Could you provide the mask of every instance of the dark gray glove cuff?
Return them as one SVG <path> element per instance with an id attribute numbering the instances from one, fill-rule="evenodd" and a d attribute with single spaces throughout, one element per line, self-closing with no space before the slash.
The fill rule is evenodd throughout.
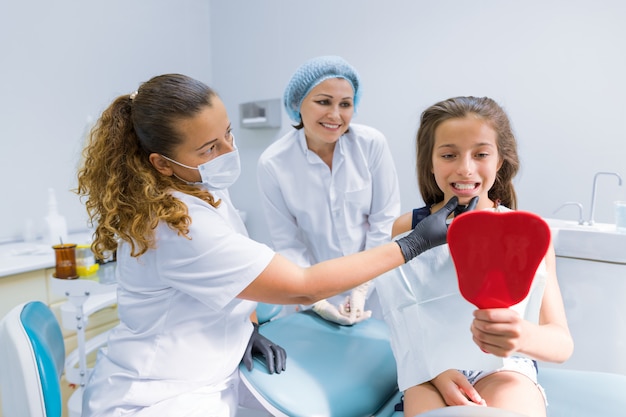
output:
<path id="1" fill-rule="evenodd" d="M 400 246 L 405 262 L 405 263 L 409 261 L 420 254 L 425 251 L 422 248 L 425 242 L 421 241 L 416 234 L 410 234 L 397 240 L 396 243 Z"/>

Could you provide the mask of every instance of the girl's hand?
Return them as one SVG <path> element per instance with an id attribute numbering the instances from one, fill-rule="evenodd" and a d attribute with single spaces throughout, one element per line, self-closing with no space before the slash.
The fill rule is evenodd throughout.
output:
<path id="1" fill-rule="evenodd" d="M 453 369 L 451 369 L 443 372 L 430 381 L 437 389 L 448 406 L 467 405 L 479 405 L 486 406 L 486 403 L 479 394 L 462 373 Z"/>
<path id="2" fill-rule="evenodd" d="M 507 357 L 516 352 L 522 351 L 525 332 L 527 322 L 519 316 L 516 311 L 506 308 L 497 308 L 495 309 L 480 309 L 474 311 L 474 319 L 471 326 L 471 330 L 474 342 L 484 351 L 500 357 Z"/>

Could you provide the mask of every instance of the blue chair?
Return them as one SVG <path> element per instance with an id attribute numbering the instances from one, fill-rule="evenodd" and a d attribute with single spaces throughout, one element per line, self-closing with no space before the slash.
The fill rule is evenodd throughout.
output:
<path id="1" fill-rule="evenodd" d="M 580 417 L 621 416 L 626 415 L 626 375 L 599 372 L 540 367 L 538 377 L 539 383 L 545 388 L 549 403 L 548 417 Z"/>
<path id="2" fill-rule="evenodd" d="M 4 417 L 60 417 L 62 413 L 62 400 L 60 378 L 63 372 L 65 359 L 65 350 L 63 336 L 56 318 L 49 308 L 42 302 L 35 301 L 21 304 L 15 307 L 5 316 L 0 324 L 0 385 L 2 396 L 2 408 Z"/>
<path id="3" fill-rule="evenodd" d="M 397 387 L 397 377 L 395 360 L 389 344 L 388 330 L 384 322 L 373 318 L 352 326 L 342 326 L 326 321 L 310 310 L 306 310 L 277 318 L 261 325 L 259 332 L 284 348 L 288 356 L 286 370 L 278 374 L 269 374 L 263 360 L 256 359 L 252 372 L 240 365 L 240 374 L 243 381 L 258 401 L 274 416 L 299 417 L 322 416 L 362 417 L 378 416 L 387 417 L 393 414 L 395 404 L 399 402 L 400 397 Z M 265 313 L 258 317 L 268 317 Z M 269 307 L 261 305 L 262 310 Z"/>
<path id="4" fill-rule="evenodd" d="M 260 324 L 263 324 L 268 322 L 274 318 L 282 312 L 284 306 L 280 305 L 259 302 L 256 309 L 257 319 Z"/>
<path id="5" fill-rule="evenodd" d="M 403 417 L 403 412 L 393 410 L 402 398 L 397 388 L 395 363 L 388 340 L 388 332 L 385 323 L 374 318 L 350 327 L 340 326 L 326 321 L 308 310 L 275 319 L 261 326 L 259 331 L 274 342 L 284 347 L 288 353 L 287 370 L 280 374 L 269 375 L 263 361 L 255 359 L 255 368 L 249 373 L 244 366 L 240 366 L 240 374 L 244 382 L 253 394 L 272 415 L 294 417 L 327 416 L 357 417 L 361 416 L 390 417 Z M 548 417 L 604 417 L 626 415 L 626 375 L 545 367 L 540 366 L 539 381 L 546 391 L 549 400 Z M 432 411 L 432 416 L 471 416 L 481 409 L 474 407 L 454 407 L 447 410 Z M 257 312 L 261 322 L 268 320 L 279 310 L 276 306 L 260 303 Z M 488 410 L 492 414 L 507 415 L 501 410 Z"/>

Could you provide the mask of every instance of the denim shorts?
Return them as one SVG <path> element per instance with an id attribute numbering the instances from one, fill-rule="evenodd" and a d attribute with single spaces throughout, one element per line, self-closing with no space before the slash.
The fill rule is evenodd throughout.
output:
<path id="1" fill-rule="evenodd" d="M 512 357 L 504 358 L 504 363 L 503 367 L 495 370 L 485 371 L 463 370 L 459 370 L 468 380 L 473 385 L 483 378 L 500 371 L 510 371 L 522 374 L 528 377 L 539 389 L 544 399 L 546 405 L 547 407 L 548 403 L 544 389 L 538 382 L 537 378 L 538 370 L 536 361 L 525 357 L 513 356 Z"/>

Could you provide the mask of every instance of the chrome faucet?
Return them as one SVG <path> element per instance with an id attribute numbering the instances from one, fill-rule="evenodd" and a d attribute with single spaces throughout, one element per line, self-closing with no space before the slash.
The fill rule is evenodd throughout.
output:
<path id="1" fill-rule="evenodd" d="M 583 217 L 583 206 L 581 203 L 577 202 L 565 202 L 554 211 L 553 214 L 557 213 L 560 210 L 564 207 L 570 205 L 575 205 L 578 207 L 579 215 L 578 224 L 580 225 L 584 225 L 585 223 Z"/>
<path id="2" fill-rule="evenodd" d="M 590 217 L 588 222 L 589 226 L 594 224 L 595 201 L 596 194 L 597 180 L 600 175 L 609 175 L 616 176 L 619 182 L 619 186 L 623 185 L 622 184 L 622 180 L 621 176 L 617 173 L 613 172 L 597 172 L 594 176 L 594 180 L 593 184 L 591 202 Z"/>

